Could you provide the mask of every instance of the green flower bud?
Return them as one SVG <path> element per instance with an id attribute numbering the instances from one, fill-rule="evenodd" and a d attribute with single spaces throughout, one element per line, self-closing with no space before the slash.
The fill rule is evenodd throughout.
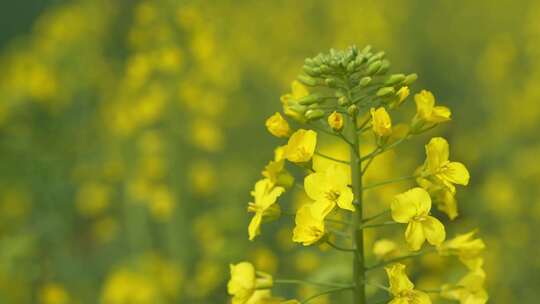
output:
<path id="1" fill-rule="evenodd" d="M 356 116 L 357 115 L 359 110 L 357 106 L 356 105 L 353 105 L 349 106 L 347 110 L 348 114 L 352 116 Z"/>
<path id="2" fill-rule="evenodd" d="M 320 118 L 324 116 L 325 112 L 323 110 L 317 109 L 311 109 L 307 111 L 305 115 L 308 120 L 315 120 Z"/>
<path id="3" fill-rule="evenodd" d="M 361 78 L 359 83 L 361 87 L 364 87 L 371 83 L 372 79 L 372 78 L 368 76 Z"/>
<path id="4" fill-rule="evenodd" d="M 344 96 L 341 96 L 340 98 L 339 96 L 338 103 L 340 106 L 344 106 L 348 104 L 349 103 L 348 99 Z"/>
<path id="5" fill-rule="evenodd" d="M 316 79 L 306 75 L 300 75 L 296 78 L 303 84 L 309 86 L 316 86 L 321 84 L 319 80 Z"/>
<path id="6" fill-rule="evenodd" d="M 315 93 L 310 95 L 309 95 L 299 99 L 298 102 L 301 105 L 309 105 L 320 102 L 324 99 L 319 95 L 320 94 Z"/>
<path id="7" fill-rule="evenodd" d="M 380 69 L 374 74 L 379 75 L 386 73 L 390 67 L 390 62 L 387 60 L 382 60 L 381 63 Z"/>
<path id="8" fill-rule="evenodd" d="M 332 69 L 328 66 L 324 64 L 320 66 L 320 69 L 322 73 L 327 74 L 332 72 Z"/>
<path id="9" fill-rule="evenodd" d="M 333 88 L 335 88 L 337 85 L 337 80 L 334 78 L 327 78 L 326 80 L 325 78 L 325 83 L 328 87 Z"/>
<path id="10" fill-rule="evenodd" d="M 391 96 L 395 95 L 395 89 L 392 87 L 383 87 L 378 90 L 376 94 L 379 97 L 384 97 Z"/>
<path id="11" fill-rule="evenodd" d="M 372 48 L 371 45 L 368 45 L 364 47 L 361 51 L 361 53 L 366 54 L 370 52 Z"/>
<path id="12" fill-rule="evenodd" d="M 357 64 L 356 66 L 356 61 L 351 61 L 347 66 L 347 72 L 351 73 L 356 70 Z"/>
<path id="13" fill-rule="evenodd" d="M 375 61 L 380 60 L 384 57 L 385 53 L 384 51 L 381 51 L 379 52 L 374 55 L 370 57 L 367 63 L 369 64 Z"/>
<path id="14" fill-rule="evenodd" d="M 407 75 L 404 81 L 405 86 L 406 85 L 409 85 L 413 83 L 417 80 L 418 76 L 416 73 L 412 73 L 412 74 Z"/>
<path id="15" fill-rule="evenodd" d="M 387 85 L 395 85 L 400 83 L 406 79 L 406 76 L 403 74 L 394 74 L 390 76 L 385 83 Z"/>
<path id="16" fill-rule="evenodd" d="M 367 70 L 366 73 L 368 75 L 372 75 L 376 73 L 381 67 L 382 63 L 381 61 L 376 61 L 374 62 L 373 62 L 369 65 Z"/>
<path id="17" fill-rule="evenodd" d="M 309 58 L 306 58 L 304 62 L 306 64 L 304 65 L 311 66 L 309 67 L 315 66 L 313 59 Z"/>

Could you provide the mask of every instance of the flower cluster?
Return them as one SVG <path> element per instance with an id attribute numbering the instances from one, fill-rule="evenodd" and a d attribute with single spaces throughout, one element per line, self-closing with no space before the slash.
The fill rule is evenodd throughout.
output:
<path id="1" fill-rule="evenodd" d="M 432 202 L 452 220 L 457 217 L 456 185 L 468 185 L 469 173 L 464 164 L 449 160 L 449 143 L 442 137 L 433 137 L 425 147 L 426 159 L 411 175 L 364 185 L 364 176 L 373 160 L 416 135 L 422 134 L 451 119 L 451 112 L 447 107 L 436 105 L 435 96 L 425 89 L 415 95 L 416 113 L 408 124 L 393 124 L 391 112 L 401 110 L 410 92 L 409 86 L 417 79 L 416 74 L 387 74 L 390 64 L 383 52 L 372 52 L 369 46 L 362 50 L 352 47 L 343 51 L 334 50 L 305 60 L 302 74 L 292 84 L 292 92 L 281 97 L 284 114 L 290 121 L 278 112 L 268 118 L 265 125 L 273 136 L 287 139 L 287 143 L 274 149 L 274 159 L 262 170 L 263 179 L 257 181 L 251 194 L 255 201 L 248 204 L 248 211 L 255 213 L 248 227 L 249 239 L 253 241 L 260 233 L 262 224 L 278 219 L 294 212 L 294 228 L 292 232 L 292 241 L 306 246 L 317 245 L 352 253 L 351 276 L 350 283 L 321 283 L 321 287 L 334 287 L 312 297 L 348 290 L 353 292 L 355 303 L 367 303 L 366 286 L 374 285 L 391 295 L 390 303 L 431 303 L 430 292 L 463 303 L 485 303 L 488 298 L 483 286 L 485 276 L 481 254 L 485 246 L 481 239 L 473 239 L 473 232 L 448 240 L 445 225 L 432 211 Z M 462 280 L 453 284 L 446 284 L 434 291 L 417 289 L 405 272 L 406 267 L 400 261 L 436 252 L 442 256 L 456 255 L 469 271 Z M 257 272 L 249 262 L 232 265 L 228 290 L 234 304 L 257 303 L 293 303 L 274 298 L 269 290 L 276 285 L 303 282 L 299 280 L 272 279 L 269 275 Z M 391 240 L 381 239 L 376 249 L 378 259 L 370 266 L 364 247 L 364 229 L 406 223 L 404 237 L 409 253 L 402 256 L 392 257 L 391 253 L 397 251 L 397 245 Z M 397 194 L 384 212 L 368 217 L 364 216 L 365 205 L 373 203 L 364 199 L 363 191 L 405 181 L 416 181 L 418 186 Z M 322 142 L 332 137 L 349 147 L 349 159 L 341 159 L 323 153 L 320 147 Z M 278 200 L 293 187 L 299 187 L 305 194 L 308 200 L 297 208 L 280 206 Z M 388 277 L 389 287 L 370 281 L 367 271 L 384 268 Z M 315 166 L 315 157 L 330 161 L 327 166 Z M 360 147 L 367 143 L 376 147 L 365 155 Z M 389 215 L 392 221 L 379 222 Z M 423 248 L 426 241 L 434 247 Z"/>

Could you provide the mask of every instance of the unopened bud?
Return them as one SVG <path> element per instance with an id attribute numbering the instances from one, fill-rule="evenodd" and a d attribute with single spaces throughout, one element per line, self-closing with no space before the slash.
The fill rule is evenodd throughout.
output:
<path id="1" fill-rule="evenodd" d="M 367 76 L 360 79 L 359 85 L 360 83 L 360 86 L 364 87 L 370 84 L 372 80 L 372 78 Z"/>
<path id="2" fill-rule="evenodd" d="M 328 116 L 328 123 L 329 125 L 334 131 L 339 132 L 343 129 L 344 121 L 343 115 L 334 111 L 333 113 Z"/>
<path id="3" fill-rule="evenodd" d="M 315 120 L 320 118 L 324 116 L 324 111 L 319 109 L 309 109 L 311 110 L 307 110 L 305 115 L 307 119 L 311 120 Z"/>
<path id="4" fill-rule="evenodd" d="M 309 95 L 302 98 L 298 100 L 298 103 L 302 105 L 309 105 L 323 101 L 320 95 L 316 93 L 313 94 Z"/>
<path id="5" fill-rule="evenodd" d="M 395 85 L 400 83 L 406 79 L 406 76 L 403 74 L 394 74 L 390 76 L 385 83 L 387 85 Z"/>
<path id="6" fill-rule="evenodd" d="M 385 97 L 396 94 L 395 93 L 395 89 L 392 87 L 383 87 L 378 90 L 376 94 L 379 97 Z"/>
<path id="7" fill-rule="evenodd" d="M 407 75 L 404 81 L 405 86 L 406 85 L 410 85 L 416 81 L 418 77 L 419 76 L 415 73 L 414 73 Z"/>
<path id="8" fill-rule="evenodd" d="M 347 105 L 349 102 L 347 98 L 348 97 L 342 96 L 338 98 L 338 105 L 343 106 Z"/>
<path id="9" fill-rule="evenodd" d="M 306 85 L 309 86 L 316 86 L 320 84 L 318 80 L 309 76 L 305 75 L 299 75 L 297 78 L 301 83 Z"/>
<path id="10" fill-rule="evenodd" d="M 372 75 L 376 73 L 381 67 L 382 63 L 381 61 L 376 61 L 372 63 L 368 66 L 368 68 L 366 72 L 367 75 Z"/>
<path id="11" fill-rule="evenodd" d="M 354 105 L 349 106 L 347 110 L 348 114 L 352 116 L 356 116 L 357 115 L 359 110 L 357 106 L 353 104 Z"/>
<path id="12" fill-rule="evenodd" d="M 376 70 L 376 75 L 381 75 L 387 72 L 390 67 L 390 62 L 387 60 L 383 60 L 382 59 L 380 68 L 377 72 Z"/>

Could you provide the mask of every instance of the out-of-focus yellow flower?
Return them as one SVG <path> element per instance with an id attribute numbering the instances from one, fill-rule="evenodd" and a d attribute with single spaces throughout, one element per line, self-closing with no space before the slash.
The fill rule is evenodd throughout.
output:
<path id="1" fill-rule="evenodd" d="M 264 271 L 268 273 L 272 273 L 276 272 L 279 262 L 278 258 L 274 252 L 270 248 L 264 247 L 257 247 L 254 251 L 250 253 L 251 259 L 256 268 L 260 270 Z"/>
<path id="2" fill-rule="evenodd" d="M 232 304 L 237 304 L 256 303 L 251 301 L 254 296 L 259 297 L 261 295 L 256 295 L 256 291 L 260 289 L 267 289 L 272 287 L 273 283 L 270 275 L 260 272 L 256 272 L 254 266 L 248 262 L 241 262 L 235 265 L 231 264 L 230 267 L 230 273 L 231 277 L 227 285 L 228 292 L 232 297 Z M 259 278 L 256 278 L 258 274 Z"/>
<path id="3" fill-rule="evenodd" d="M 216 169 L 209 161 L 205 160 L 199 160 L 194 162 L 192 166 L 189 169 L 189 177 L 191 184 L 191 188 L 196 194 L 203 195 L 207 195 L 214 192 L 216 188 L 217 176 Z"/>
<path id="4" fill-rule="evenodd" d="M 142 304 L 147 304 L 154 303 L 159 297 L 159 292 L 151 278 L 140 273 L 124 269 L 120 269 L 112 274 L 106 281 L 102 297 L 102 303 L 107 304 L 129 304 L 133 303 Z"/>
<path id="5" fill-rule="evenodd" d="M 118 230 L 118 225 L 116 221 L 111 217 L 107 217 L 94 221 L 92 228 L 92 233 L 95 240 L 100 243 L 104 243 L 108 242 L 112 240 L 116 237 Z"/>
<path id="6" fill-rule="evenodd" d="M 436 137 L 431 139 L 429 143 L 425 146 L 426 152 L 426 161 L 419 169 L 420 176 L 417 181 L 424 188 L 428 189 L 435 186 L 443 186 L 450 190 L 452 194 L 455 193 L 455 188 L 454 184 L 467 185 L 470 177 L 467 169 L 461 162 L 449 162 L 449 146 L 447 141 L 441 137 Z"/>
<path id="7" fill-rule="evenodd" d="M 207 119 L 198 119 L 194 121 L 192 126 L 192 130 L 191 134 L 193 142 L 196 146 L 202 149 L 210 152 L 214 152 L 218 151 L 222 149 L 224 145 L 224 136 L 221 130 L 218 125 L 212 121 Z"/>
<path id="8" fill-rule="evenodd" d="M 412 250 L 419 250 L 422 246 L 426 239 L 431 245 L 440 245 L 445 239 L 446 235 L 444 226 L 439 220 L 429 215 L 431 207 L 431 199 L 427 191 L 417 187 L 400 194 L 396 195 L 394 200 L 391 204 L 392 219 L 399 223 L 407 223 L 408 225 L 405 234 L 406 241 Z"/>
<path id="9" fill-rule="evenodd" d="M 451 220 L 454 220 L 458 215 L 458 209 L 457 202 L 453 193 L 448 189 L 441 187 L 429 187 L 428 191 L 436 204 L 438 209 L 448 215 Z"/>
<path id="10" fill-rule="evenodd" d="M 110 191 L 109 187 L 101 183 L 95 182 L 89 182 L 82 185 L 78 191 L 76 197 L 76 204 L 79 212 L 83 215 L 88 217 L 92 217 L 97 215 L 102 212 L 108 207 L 109 203 Z"/>
<path id="11" fill-rule="evenodd" d="M 425 122 L 432 123 L 439 123 L 444 122 L 450 120 L 451 112 L 449 108 L 442 106 L 435 106 L 435 100 L 434 96 L 431 92 L 426 90 L 422 90 L 421 92 L 415 95 L 415 99 L 417 110 L 416 116 L 418 120 Z"/>
<path id="12" fill-rule="evenodd" d="M 268 131 L 273 135 L 277 137 L 287 137 L 290 135 L 291 131 L 290 127 L 288 123 L 282 116 L 279 112 L 276 112 L 276 113 L 267 119 L 265 124 Z"/>
<path id="13" fill-rule="evenodd" d="M 342 167 L 335 165 L 331 165 L 323 172 L 316 172 L 307 176 L 304 181 L 304 187 L 307 195 L 316 202 L 311 205 L 312 215 L 318 219 L 323 220 L 327 214 L 331 212 L 336 205 L 344 210 L 354 211 L 355 209 L 352 203 L 353 199 L 353 195 L 352 191 L 348 185 L 348 174 Z"/>
<path id="14" fill-rule="evenodd" d="M 384 258 L 388 256 L 397 251 L 398 247 L 396 243 L 394 241 L 387 239 L 380 239 L 375 242 L 373 246 L 373 254 L 379 258 Z"/>
<path id="15" fill-rule="evenodd" d="M 278 186 L 274 187 L 273 183 L 268 179 L 262 179 L 257 182 L 251 194 L 254 198 L 254 202 L 249 202 L 248 207 L 248 212 L 254 212 L 255 214 L 248 227 L 249 240 L 253 240 L 256 236 L 260 234 L 260 226 L 263 220 L 270 220 L 280 216 L 280 207 L 275 203 L 277 199 L 285 190 L 284 188 Z"/>
<path id="16" fill-rule="evenodd" d="M 287 144 L 285 150 L 284 154 L 286 159 L 292 162 L 298 163 L 299 162 L 305 162 L 309 161 L 312 157 L 314 153 L 317 142 L 317 134 L 314 130 L 309 130 L 299 129 L 291 135 Z"/>
<path id="17" fill-rule="evenodd" d="M 390 288 L 389 286 L 390 292 L 393 296 L 393 300 L 388 303 L 391 304 L 430 304 L 431 302 L 429 296 L 425 293 L 414 289 L 414 285 L 407 276 L 405 272 L 405 265 L 398 263 L 385 268 L 388 277 Z"/>
<path id="18" fill-rule="evenodd" d="M 156 188 L 153 192 L 151 197 L 148 203 L 149 210 L 151 215 L 156 219 L 162 221 L 167 221 L 172 217 L 176 204 L 175 200 L 172 194 L 167 187 L 161 186 Z"/>
<path id="19" fill-rule="evenodd" d="M 479 238 L 473 238 L 477 231 L 473 231 L 463 234 L 459 234 L 455 237 L 445 242 L 437 247 L 438 250 L 441 255 L 457 255 L 462 263 L 464 263 L 469 269 L 473 270 L 479 268 L 483 265 L 483 261 L 481 254 L 484 250 L 486 246 L 483 240 Z"/>
<path id="20" fill-rule="evenodd" d="M 344 120 L 343 115 L 335 111 L 329 115 L 328 118 L 328 124 L 334 131 L 339 132 L 343 129 L 344 124 Z"/>
<path id="21" fill-rule="evenodd" d="M 293 241 L 296 242 L 301 243 L 305 246 L 311 245 L 315 243 L 323 237 L 325 232 L 324 222 L 322 219 L 318 219 L 313 216 L 311 212 L 311 205 L 307 204 L 301 207 L 296 213 L 295 222 L 296 225 L 293 231 Z"/>
<path id="22" fill-rule="evenodd" d="M 488 300 L 488 295 L 484 287 L 485 277 L 485 273 L 483 269 L 479 268 L 467 273 L 456 285 L 443 285 L 441 295 L 444 298 L 458 301 L 462 304 L 485 304 Z"/>
<path id="23" fill-rule="evenodd" d="M 392 132 L 392 127 L 391 118 L 383 106 L 377 109 L 371 108 L 370 112 L 372 119 L 372 126 L 373 132 L 377 135 L 382 137 L 390 135 Z"/>
<path id="24" fill-rule="evenodd" d="M 63 286 L 57 283 L 46 283 L 41 289 L 39 294 L 40 304 L 66 304 L 70 303 L 70 297 L 66 290 L 65 290 Z"/>

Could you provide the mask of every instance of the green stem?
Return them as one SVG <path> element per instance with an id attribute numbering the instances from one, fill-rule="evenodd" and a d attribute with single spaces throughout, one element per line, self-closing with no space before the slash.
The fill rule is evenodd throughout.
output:
<path id="1" fill-rule="evenodd" d="M 322 287 L 337 288 L 351 287 L 349 285 L 327 282 L 320 282 L 304 280 L 292 279 L 274 279 L 273 283 L 276 284 L 281 284 L 302 285 L 310 285 Z"/>
<path id="2" fill-rule="evenodd" d="M 345 287 L 335 288 L 320 292 L 309 297 L 303 300 L 301 303 L 302 304 L 308 303 L 311 300 L 324 295 L 346 290 L 352 289 L 356 288 L 353 286 L 349 286 Z"/>
<path id="3" fill-rule="evenodd" d="M 334 161 L 340 163 L 349 165 L 348 164 L 350 163 L 347 161 L 338 159 L 321 153 L 317 151 L 316 150 L 314 154 L 315 154 L 326 159 Z"/>
<path id="4" fill-rule="evenodd" d="M 393 225 L 401 224 L 396 222 L 390 221 L 388 222 L 379 223 L 373 224 L 369 224 L 360 226 L 359 229 L 372 228 L 380 227 L 384 226 Z"/>
<path id="5" fill-rule="evenodd" d="M 353 203 L 357 211 L 353 214 L 354 218 L 354 222 L 352 234 L 354 247 L 357 249 L 353 262 L 353 279 L 354 285 L 353 304 L 367 304 L 366 298 L 365 287 L 362 283 L 365 281 L 364 248 L 364 237 L 363 230 L 359 228 L 363 215 L 362 188 L 361 161 L 360 148 L 358 130 L 356 123 L 356 114 L 351 116 L 350 123 L 352 127 L 352 143 L 350 151 L 350 164 L 352 183 L 352 188 L 354 200 Z"/>
<path id="6" fill-rule="evenodd" d="M 363 219 L 363 223 L 365 223 L 371 221 L 380 217 L 390 212 L 390 210 L 388 209 L 386 210 L 385 210 L 373 216 L 369 217 Z"/>
<path id="7" fill-rule="evenodd" d="M 340 251 L 349 252 L 354 252 L 357 250 L 353 248 L 348 248 L 342 247 L 328 240 L 327 239 L 326 243 L 335 249 Z"/>
<path id="8" fill-rule="evenodd" d="M 413 175 L 411 176 L 407 176 L 389 180 L 384 181 L 380 182 L 365 186 L 362 190 L 366 190 L 389 184 L 410 180 L 415 178 L 418 176 Z"/>
<path id="9" fill-rule="evenodd" d="M 367 267 L 366 270 L 368 271 L 376 269 L 394 263 L 423 255 L 434 251 L 432 248 L 431 250 L 427 250 L 414 253 L 407 255 L 402 256 L 387 260 L 381 262 L 372 266 Z"/>

